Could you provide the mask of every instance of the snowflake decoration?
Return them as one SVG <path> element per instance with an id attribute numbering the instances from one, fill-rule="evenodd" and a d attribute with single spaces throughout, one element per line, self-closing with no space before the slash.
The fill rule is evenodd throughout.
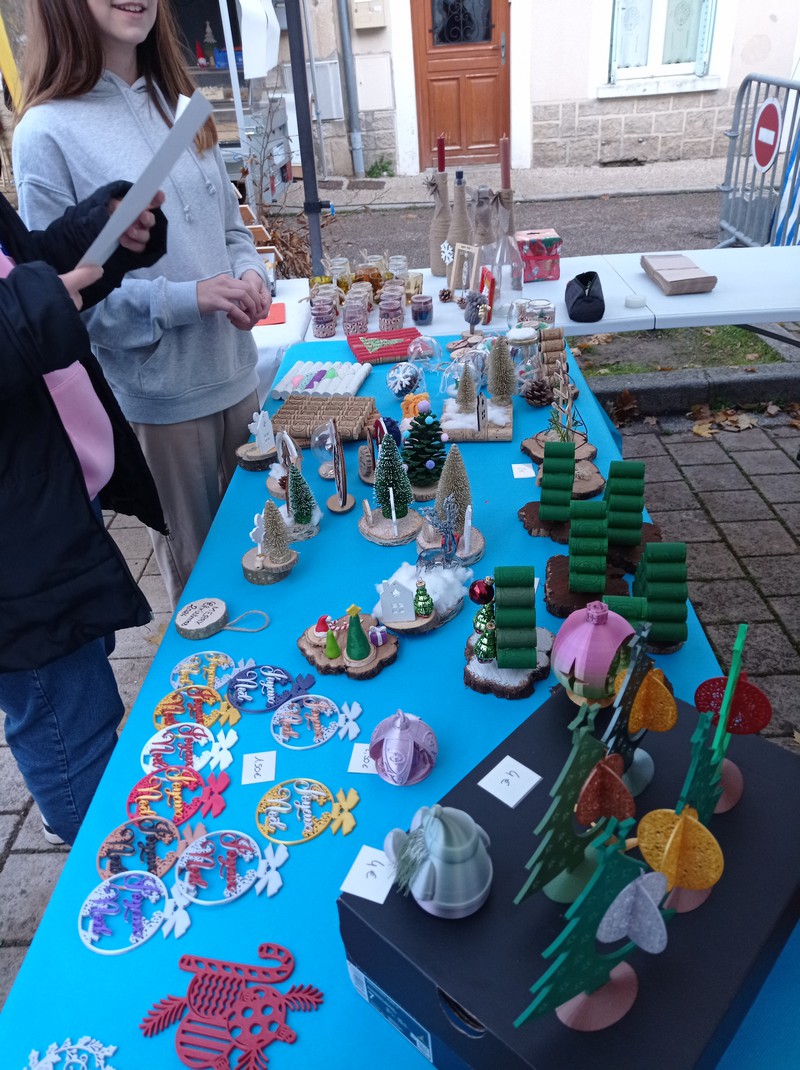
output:
<path id="1" fill-rule="evenodd" d="M 62 1062 L 61 1055 L 66 1056 L 69 1061 L 69 1065 L 88 1067 L 87 1056 L 91 1055 L 95 1058 L 91 1065 L 96 1070 L 113 1070 L 112 1064 L 105 1062 L 106 1058 L 112 1056 L 117 1051 L 116 1046 L 106 1046 L 92 1038 L 85 1036 L 80 1038 L 75 1045 L 68 1037 L 59 1047 L 53 1042 L 48 1048 L 44 1057 L 40 1059 L 39 1052 L 34 1050 L 30 1053 L 28 1070 L 54 1070 L 57 1064 Z"/>
<path id="2" fill-rule="evenodd" d="M 440 246 L 441 257 L 444 264 L 449 265 L 453 263 L 454 257 L 454 248 L 446 239 Z"/>

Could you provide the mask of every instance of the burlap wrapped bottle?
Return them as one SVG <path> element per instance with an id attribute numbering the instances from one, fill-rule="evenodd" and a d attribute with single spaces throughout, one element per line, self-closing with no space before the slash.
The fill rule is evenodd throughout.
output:
<path id="1" fill-rule="evenodd" d="M 457 244 L 471 244 L 472 227 L 467 209 L 466 184 L 464 180 L 464 174 L 462 170 L 456 170 L 455 175 L 453 205 L 449 229 L 446 238 L 446 243 L 449 248 L 448 254 L 451 258 Z"/>
<path id="2" fill-rule="evenodd" d="M 442 277 L 447 274 L 447 266 L 442 258 L 441 247 L 448 235 L 451 219 L 451 214 L 448 185 L 448 176 L 446 172 L 438 172 L 428 176 L 426 180 L 429 192 L 433 198 L 434 212 L 430 230 L 430 266 L 432 275 Z"/>

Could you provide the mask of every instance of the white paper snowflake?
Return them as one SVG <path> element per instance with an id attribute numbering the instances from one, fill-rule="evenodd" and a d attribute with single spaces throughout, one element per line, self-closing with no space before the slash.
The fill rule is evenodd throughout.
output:
<path id="1" fill-rule="evenodd" d="M 452 245 L 446 240 L 440 245 L 441 257 L 444 264 L 449 265 L 454 261 L 454 250 Z"/>

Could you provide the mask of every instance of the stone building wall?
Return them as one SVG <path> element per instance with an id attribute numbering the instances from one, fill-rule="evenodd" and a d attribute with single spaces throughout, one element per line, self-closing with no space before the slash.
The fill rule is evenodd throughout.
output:
<path id="1" fill-rule="evenodd" d="M 613 165 L 671 160 L 726 157 L 730 140 L 724 134 L 730 128 L 738 86 L 709 92 L 572 101 L 534 105 L 532 129 L 534 167 Z"/>

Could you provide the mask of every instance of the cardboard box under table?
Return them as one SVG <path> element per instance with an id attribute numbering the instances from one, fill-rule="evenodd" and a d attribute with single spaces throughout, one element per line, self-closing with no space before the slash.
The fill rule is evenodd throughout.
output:
<path id="1" fill-rule="evenodd" d="M 627 958 L 638 976 L 639 992 L 632 1008 L 618 1024 L 593 1034 L 571 1031 L 552 1013 L 515 1028 L 513 1022 L 531 1003 L 530 987 L 550 965 L 540 954 L 564 928 L 563 908 L 537 893 L 516 907 L 513 901 L 527 877 L 526 863 L 538 844 L 533 831 L 551 804 L 549 792 L 569 752 L 571 739 L 567 726 L 577 710 L 561 692 L 552 697 L 440 801 L 468 812 L 488 831 L 495 876 L 488 901 L 475 915 L 457 921 L 428 916 L 413 900 L 392 890 L 383 906 L 345 893 L 339 899 L 340 928 L 355 986 L 441 1070 L 471 1067 L 498 1070 L 616 1070 L 626 1067 L 678 1070 L 715 1066 L 796 919 L 800 858 L 800 822 L 796 758 L 759 738 L 734 736 L 728 753 L 744 774 L 744 795 L 734 810 L 713 817 L 710 828 L 723 850 L 726 870 L 705 904 L 693 912 L 675 915 L 668 924 L 668 945 L 660 956 L 636 950 Z M 667 734 L 648 733 L 643 744 L 655 761 L 655 780 L 637 800 L 638 817 L 657 807 L 675 807 L 690 760 L 690 737 L 698 719 L 694 708 L 680 701 L 678 726 Z M 477 785 L 479 780 L 508 755 L 542 774 L 543 780 L 513 810 Z"/>

